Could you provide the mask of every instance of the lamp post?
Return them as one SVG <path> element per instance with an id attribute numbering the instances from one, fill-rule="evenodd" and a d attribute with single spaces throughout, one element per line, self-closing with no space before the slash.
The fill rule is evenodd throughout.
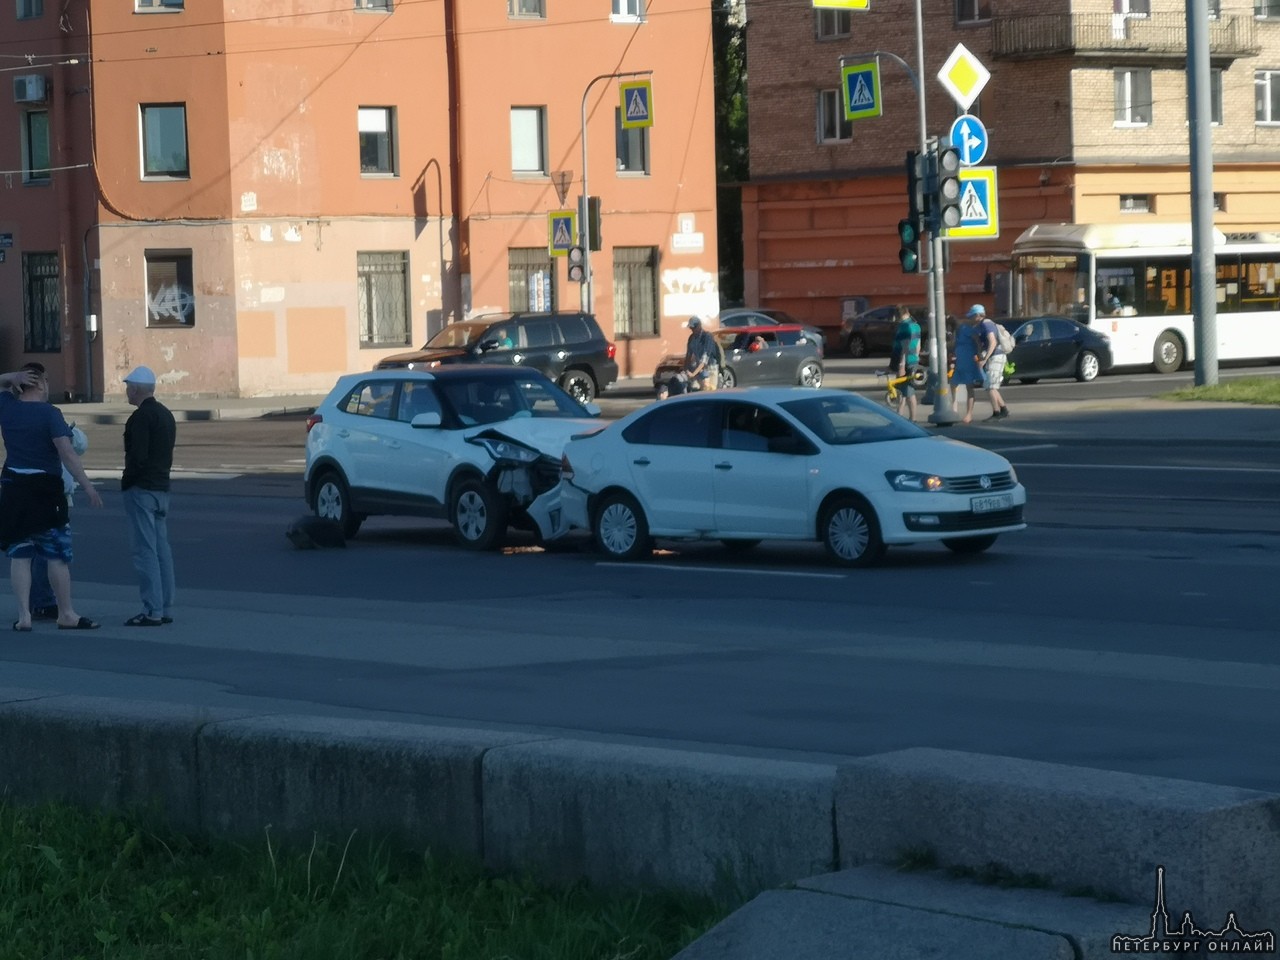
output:
<path id="1" fill-rule="evenodd" d="M 581 106 L 582 193 L 578 211 L 579 221 L 579 243 L 583 250 L 584 277 L 581 288 L 580 307 L 585 312 L 593 312 L 593 277 L 591 265 L 591 238 L 588 212 L 589 180 L 587 127 L 587 114 L 586 110 L 587 98 L 592 87 L 601 80 L 652 75 L 652 70 L 617 72 L 597 76 L 589 82 L 582 95 Z"/>

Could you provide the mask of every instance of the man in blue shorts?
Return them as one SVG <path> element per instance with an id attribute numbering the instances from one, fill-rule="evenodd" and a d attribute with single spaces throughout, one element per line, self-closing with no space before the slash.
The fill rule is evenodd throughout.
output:
<path id="1" fill-rule="evenodd" d="M 900 305 L 896 308 L 899 320 L 895 332 L 892 350 L 893 368 L 897 377 L 908 376 L 919 364 L 921 333 L 920 326 L 906 306 Z M 907 417 L 914 421 L 917 409 L 916 389 L 913 380 L 909 379 L 899 387 L 900 395 L 897 413 L 902 416 L 904 404 L 908 410 Z"/>

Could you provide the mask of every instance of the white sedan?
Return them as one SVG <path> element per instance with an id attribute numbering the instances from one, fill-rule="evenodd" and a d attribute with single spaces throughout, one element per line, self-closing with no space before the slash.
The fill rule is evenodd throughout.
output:
<path id="1" fill-rule="evenodd" d="M 564 449 L 561 484 L 530 507 L 543 530 L 555 536 L 575 527 L 592 531 L 598 549 L 613 559 L 633 559 L 650 553 L 653 538 L 720 540 L 733 547 L 750 547 L 765 539 L 821 541 L 834 562 L 856 567 L 875 563 L 888 545 L 939 542 L 957 553 L 974 554 L 990 548 L 999 534 L 1022 530 L 1026 494 L 1009 462 L 997 454 L 955 440 L 934 436 L 877 404 L 849 393 L 827 389 L 757 388 L 678 397 L 644 408 L 591 436 L 573 438 Z"/>

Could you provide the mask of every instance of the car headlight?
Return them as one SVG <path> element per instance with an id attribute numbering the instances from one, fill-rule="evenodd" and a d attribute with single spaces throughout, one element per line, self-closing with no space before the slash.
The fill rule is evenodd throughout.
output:
<path id="1" fill-rule="evenodd" d="M 534 450 L 511 441 L 488 437 L 475 437 L 468 441 L 483 446 L 495 461 L 505 461 L 526 464 L 535 462 L 541 458 L 542 454 Z"/>
<path id="2" fill-rule="evenodd" d="M 936 492 L 944 489 L 945 483 L 943 479 L 937 475 L 908 471 L 888 471 L 885 475 L 891 486 L 896 490 L 906 492 Z"/>

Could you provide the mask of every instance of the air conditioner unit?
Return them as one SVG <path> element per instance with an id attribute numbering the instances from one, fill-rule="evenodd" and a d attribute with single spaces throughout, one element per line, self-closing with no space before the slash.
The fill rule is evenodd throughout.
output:
<path id="1" fill-rule="evenodd" d="M 47 92 L 46 78 L 42 75 L 24 75 L 14 77 L 14 102 L 21 103 L 42 102 L 46 100 Z"/>

